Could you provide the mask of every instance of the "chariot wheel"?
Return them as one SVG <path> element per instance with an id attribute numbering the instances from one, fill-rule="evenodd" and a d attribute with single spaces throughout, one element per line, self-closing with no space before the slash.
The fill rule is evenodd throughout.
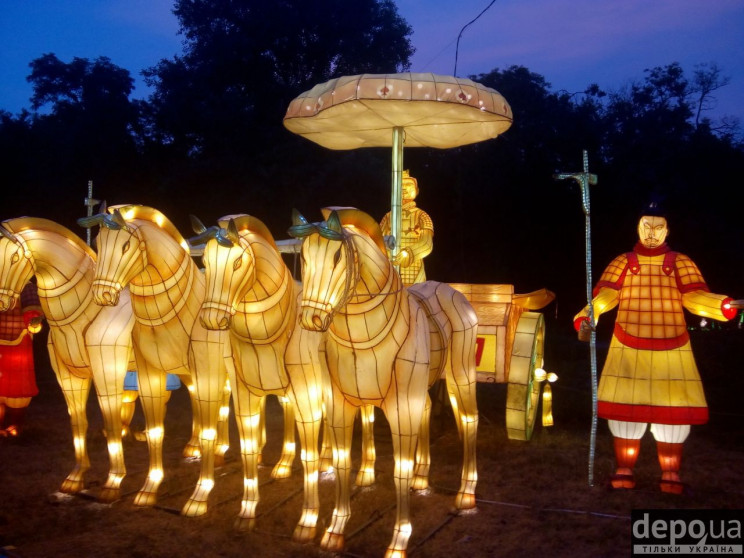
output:
<path id="1" fill-rule="evenodd" d="M 535 380 L 535 371 L 543 366 L 545 328 L 543 314 L 534 312 L 524 312 L 519 319 L 516 329 L 508 375 L 506 406 L 506 426 L 509 439 L 528 441 L 532 435 L 538 408 L 541 388 L 540 383 Z"/>

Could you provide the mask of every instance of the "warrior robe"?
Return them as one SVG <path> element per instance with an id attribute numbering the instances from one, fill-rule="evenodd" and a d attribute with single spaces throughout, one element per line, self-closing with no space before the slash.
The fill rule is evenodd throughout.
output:
<path id="1" fill-rule="evenodd" d="M 604 271 L 594 290 L 593 306 L 595 318 L 617 306 L 618 311 L 610 347 L 598 386 L 598 416 L 605 419 L 629 422 L 688 425 L 705 423 L 708 419 L 708 410 L 701 381 L 690 344 L 683 308 L 699 316 L 725 321 L 734 317 L 738 311 L 729 306 L 730 298 L 711 293 L 695 263 L 686 255 L 671 251 L 666 244 L 650 249 L 638 243 L 633 251 L 616 257 Z M 575 317 L 576 329 L 589 316 L 587 307 Z"/>

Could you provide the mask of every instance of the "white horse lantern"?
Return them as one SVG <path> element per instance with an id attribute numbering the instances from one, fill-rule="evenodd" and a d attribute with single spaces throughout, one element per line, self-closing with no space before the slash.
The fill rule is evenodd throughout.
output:
<path id="1" fill-rule="evenodd" d="M 128 290 L 122 291 L 120 303 L 115 307 L 103 308 L 94 303 L 90 290 L 94 274 L 95 254 L 79 237 L 63 226 L 42 218 L 22 217 L 3 221 L 0 225 L 0 312 L 10 309 L 17 303 L 21 290 L 32 277 L 36 277 L 40 303 L 49 327 L 48 348 L 51 364 L 63 393 L 70 417 L 76 464 L 60 487 L 62 492 L 73 494 L 85 489 L 85 475 L 91 466 L 86 446 L 88 425 L 86 410 L 92 379 L 104 421 L 110 464 L 108 476 L 99 495 L 99 500 L 110 503 L 120 497 L 120 485 L 126 473 L 122 447 L 122 430 L 121 413 L 124 383 L 132 348 L 131 333 L 134 321 Z"/>
<path id="2" fill-rule="evenodd" d="M 319 506 L 318 486 L 319 470 L 318 442 L 322 415 L 321 386 L 321 370 L 317 352 L 320 334 L 303 330 L 297 324 L 299 289 L 277 248 L 272 235 L 261 221 L 248 215 L 222 217 L 218 225 L 208 229 L 192 216 L 192 226 L 199 235 L 189 241 L 194 245 L 205 243 L 203 258 L 207 291 L 200 313 L 201 323 L 210 330 L 229 330 L 230 343 L 226 350 L 236 418 L 240 435 L 244 474 L 244 491 L 238 526 L 249 529 L 254 528 L 258 498 L 258 460 L 261 450 L 261 402 L 267 395 L 277 395 L 284 406 L 285 434 L 282 456 L 272 472 L 274 478 L 289 477 L 295 453 L 295 423 L 299 434 L 304 475 L 304 495 L 303 512 L 294 534 L 294 540 L 305 542 L 314 538 Z"/>
<path id="3" fill-rule="evenodd" d="M 166 374 L 173 373 L 192 384 L 197 404 L 194 408 L 200 424 L 201 470 L 196 489 L 181 511 L 186 516 L 196 516 L 206 513 L 208 496 L 214 484 L 215 453 L 217 453 L 218 421 L 226 421 L 225 390 L 227 375 L 223 357 L 224 332 L 206 330 L 197 320 L 205 292 L 205 279 L 190 255 L 187 243 L 165 216 L 155 209 L 143 206 L 110 206 L 109 212 L 77 220 L 83 226 L 101 225 L 97 241 L 99 251 L 92 291 L 94 299 L 100 305 L 115 305 L 125 286 L 129 287 L 135 319 L 132 335 L 134 351 L 139 377 L 140 396 L 147 425 L 147 440 L 150 458 L 150 469 L 145 483 L 135 498 L 135 505 L 146 506 L 156 504 L 158 488 L 163 478 L 162 447 L 166 392 Z"/>
<path id="4" fill-rule="evenodd" d="M 324 397 L 333 446 L 334 466 L 337 472 L 336 507 L 321 544 L 325 550 L 340 551 L 344 545 L 344 530 L 350 515 L 349 475 L 352 428 L 357 408 L 364 405 L 380 406 L 390 424 L 394 450 L 394 474 L 397 497 L 397 514 L 392 538 L 385 556 L 405 556 L 411 529 L 409 518 L 409 489 L 428 486 L 429 457 L 427 428 L 431 405 L 427 390 L 434 381 L 444 375 L 464 447 L 464 461 L 460 488 L 456 498 L 456 508 L 463 509 L 474 508 L 477 476 L 475 458 L 478 417 L 475 388 L 476 384 L 475 356 L 477 328 L 476 314 L 463 295 L 446 284 L 430 281 L 406 289 L 388 259 L 379 226 L 373 218 L 357 209 L 324 210 L 325 222 L 312 224 L 295 212 L 289 234 L 302 240 L 303 284 L 300 322 L 305 329 L 328 332 L 321 344 L 321 361 L 327 365 L 329 382 L 324 387 Z"/>

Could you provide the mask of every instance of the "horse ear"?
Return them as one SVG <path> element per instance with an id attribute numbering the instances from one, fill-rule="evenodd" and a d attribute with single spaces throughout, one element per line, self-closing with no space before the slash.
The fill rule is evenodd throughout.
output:
<path id="1" fill-rule="evenodd" d="M 307 225 L 308 223 L 307 219 L 294 207 L 292 210 L 292 225 L 296 226 L 297 225 Z"/>
<path id="2" fill-rule="evenodd" d="M 116 209 L 115 209 L 113 214 L 112 217 L 113 222 L 123 228 L 126 228 L 126 222 L 124 218 L 118 208 Z"/>
<path id="3" fill-rule="evenodd" d="M 106 200 L 103 200 L 100 205 L 99 208 L 99 213 L 102 214 L 106 214 L 107 204 Z"/>
<path id="4" fill-rule="evenodd" d="M 15 243 L 18 243 L 18 241 L 13 233 L 12 233 L 1 224 L 0 225 L 0 236 L 6 238 L 11 241 Z"/>
<path id="5" fill-rule="evenodd" d="M 338 233 L 342 233 L 342 227 L 340 219 L 337 211 L 333 210 L 327 220 L 327 225 L 328 229 Z"/>
<path id="6" fill-rule="evenodd" d="M 207 229 L 203 223 L 195 216 L 191 213 L 189 216 L 192 229 L 195 233 L 200 234 L 206 231 Z"/>
<path id="7" fill-rule="evenodd" d="M 227 236 L 230 241 L 236 246 L 239 242 L 239 235 L 237 227 L 235 223 L 235 220 L 231 218 L 228 223 L 227 230 Z"/>

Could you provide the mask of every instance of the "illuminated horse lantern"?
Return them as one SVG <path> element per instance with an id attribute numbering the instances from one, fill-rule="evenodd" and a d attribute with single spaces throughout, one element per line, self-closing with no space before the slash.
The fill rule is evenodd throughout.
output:
<path id="1" fill-rule="evenodd" d="M 121 411 L 125 377 L 132 348 L 131 333 L 134 322 L 128 291 L 123 291 L 119 305 L 111 308 L 103 308 L 94 303 L 90 289 L 94 278 L 95 254 L 79 237 L 63 226 L 45 219 L 29 217 L 5 220 L 0 225 L 0 311 L 8 310 L 16 304 L 22 289 L 32 277 L 36 277 L 40 302 L 49 327 L 48 348 L 51 364 L 64 395 L 70 417 L 75 453 L 76 465 L 61 485 L 61 492 L 77 493 L 84 489 L 85 474 L 90 467 L 86 441 L 88 424 L 86 410 L 92 380 L 95 386 L 107 436 L 110 467 L 107 479 L 99 495 L 99 501 L 110 502 L 119 499 L 121 482 L 126 473 L 122 448 Z"/>
<path id="2" fill-rule="evenodd" d="M 138 369 L 140 396 L 147 426 L 147 440 L 150 458 L 150 468 L 145 484 L 135 498 L 134 505 L 154 505 L 157 499 L 157 491 L 163 477 L 162 449 L 167 373 L 177 374 L 193 384 L 200 429 L 201 469 L 196 489 L 181 511 L 186 516 L 196 516 L 206 513 L 208 495 L 213 487 L 217 432 L 227 375 L 223 357 L 224 333 L 206 330 L 199 322 L 198 316 L 205 293 L 204 275 L 197 267 L 190 254 L 187 243 L 165 216 L 155 209 L 143 206 L 110 206 L 109 212 L 79 219 L 78 223 L 85 227 L 101 225 L 97 241 L 99 251 L 93 285 L 94 300 L 101 305 L 115 305 L 124 288 L 128 286 L 135 319 L 132 334 L 134 353 Z"/>
<path id="3" fill-rule="evenodd" d="M 309 541 L 314 538 L 319 506 L 318 485 L 319 465 L 318 442 L 322 416 L 321 364 L 318 358 L 318 348 L 322 334 L 301 329 L 298 322 L 300 289 L 282 258 L 271 234 L 261 220 L 248 215 L 224 216 L 209 229 L 192 216 L 193 229 L 200 235 L 189 240 L 192 245 L 205 244 L 203 259 L 207 285 L 207 293 L 200 315 L 205 328 L 230 330 L 229 362 L 235 363 L 230 373 L 235 411 L 240 434 L 244 469 L 244 494 L 238 525 L 249 528 L 254 527 L 258 497 L 257 467 L 261 441 L 260 425 L 261 401 L 268 395 L 275 395 L 284 401 L 285 434 L 282 457 L 272 472 L 273 477 L 287 477 L 294 457 L 295 423 L 299 434 L 304 475 L 303 513 L 293 535 L 296 541 Z M 364 430 L 362 471 L 369 471 L 356 482 L 370 484 L 374 479 L 374 451 L 371 425 L 365 421 Z"/>
<path id="4" fill-rule="evenodd" d="M 344 547 L 344 530 L 350 515 L 349 469 L 353 420 L 358 407 L 371 404 L 381 407 L 391 427 L 394 452 L 394 474 L 397 496 L 397 513 L 393 535 L 385 556 L 405 556 L 411 529 L 409 518 L 409 489 L 428 487 L 429 454 L 428 445 L 428 418 L 431 407 L 427 389 L 443 372 L 464 446 L 464 461 L 460 487 L 455 503 L 458 510 L 475 507 L 475 487 L 477 479 L 475 456 L 478 418 L 475 389 L 476 381 L 475 353 L 477 329 L 476 314 L 463 295 L 446 284 L 429 281 L 406 289 L 388 259 L 379 226 L 369 215 L 358 210 L 346 208 L 323 212 L 328 221 L 312 224 L 295 212 L 289 234 L 302 240 L 303 280 L 301 322 L 303 329 L 328 332 L 321 345 L 321 360 L 327 364 L 329 379 L 324 396 L 333 445 L 334 465 L 337 471 L 336 504 L 330 524 L 320 544 L 325 550 L 338 551 Z"/>

